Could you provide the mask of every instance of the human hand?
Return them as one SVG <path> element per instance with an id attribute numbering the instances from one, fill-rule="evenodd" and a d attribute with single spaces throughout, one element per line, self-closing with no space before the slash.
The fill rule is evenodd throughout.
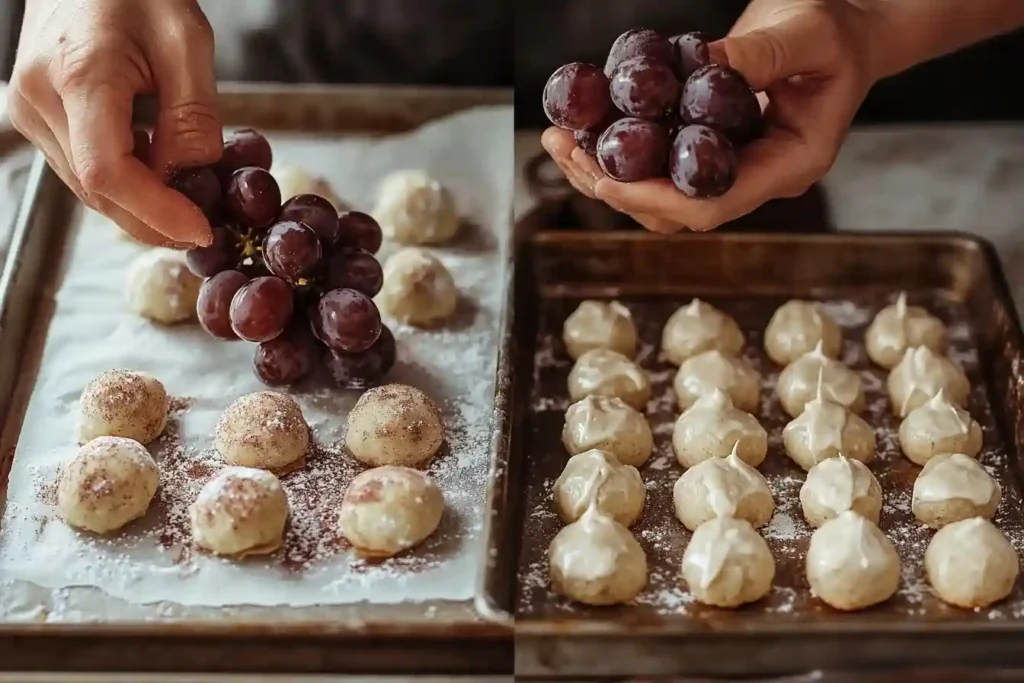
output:
<path id="1" fill-rule="evenodd" d="M 109 217 L 135 239 L 149 244 L 183 247 L 212 242 L 211 227 L 201 211 L 184 196 L 163 184 L 168 174 L 176 168 L 209 164 L 219 159 L 222 149 L 222 131 L 216 108 L 216 84 L 213 67 L 213 32 L 195 0 L 163 0 L 157 3 L 128 0 L 28 0 L 9 93 L 9 111 L 13 125 L 42 151 L 51 167 L 84 203 Z M 147 165 L 133 154 L 132 108 L 135 95 L 156 92 L 160 106 Z"/>

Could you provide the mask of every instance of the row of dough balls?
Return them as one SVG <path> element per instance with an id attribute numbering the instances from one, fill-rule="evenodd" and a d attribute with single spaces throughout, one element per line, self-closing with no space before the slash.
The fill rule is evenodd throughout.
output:
<path id="1" fill-rule="evenodd" d="M 349 414 L 346 448 L 357 460 L 372 467 L 353 478 L 338 509 L 338 528 L 362 556 L 388 557 L 419 544 L 438 528 L 444 508 L 444 498 L 435 482 L 417 468 L 427 466 L 444 442 L 444 421 L 435 403 L 420 390 L 404 385 L 387 385 L 366 391 Z M 310 445 L 310 431 L 298 404 L 285 393 L 259 392 L 240 397 L 225 410 L 215 429 L 214 446 L 227 466 L 206 483 L 189 509 L 194 544 L 215 554 L 234 557 L 275 552 L 282 543 L 291 508 L 278 476 L 302 468 Z M 81 397 L 78 429 L 79 451 L 60 471 L 57 488 L 57 512 L 69 526 L 99 534 L 113 533 L 146 514 L 159 486 L 159 467 L 145 447 L 163 433 L 168 420 L 169 398 L 161 382 L 142 373 L 118 370 L 105 372 L 87 385 Z"/>

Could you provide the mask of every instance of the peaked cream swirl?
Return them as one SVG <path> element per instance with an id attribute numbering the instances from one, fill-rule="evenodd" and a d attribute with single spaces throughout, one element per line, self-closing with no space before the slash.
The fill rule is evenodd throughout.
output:
<path id="1" fill-rule="evenodd" d="M 717 518 L 704 523 L 695 531 L 684 554 L 684 574 L 698 577 L 697 581 L 699 588 L 706 589 L 718 578 L 726 565 L 741 562 L 746 558 L 764 556 L 767 548 L 764 539 L 745 521 L 728 518 Z"/>
<path id="2" fill-rule="evenodd" d="M 784 408 L 792 416 L 798 416 L 804 411 L 806 404 L 819 396 L 854 412 L 859 412 L 863 407 L 863 393 L 861 380 L 858 374 L 839 361 L 824 354 L 820 341 L 810 352 L 806 353 L 785 368 L 780 374 L 776 389 Z"/>
<path id="3" fill-rule="evenodd" d="M 959 499 L 966 500 L 977 506 L 987 505 L 994 496 L 1000 495 L 1001 487 L 988 473 L 978 461 L 963 454 L 951 454 L 947 457 L 939 456 L 929 461 L 915 481 L 913 489 L 913 499 L 922 502 L 941 502 Z"/>
<path id="4" fill-rule="evenodd" d="M 901 359 L 907 348 L 923 345 L 940 354 L 945 353 L 947 346 L 947 335 L 945 324 L 922 307 L 908 305 L 906 292 L 901 292 L 895 304 L 883 308 L 875 317 L 865 334 L 865 344 L 869 355 L 876 364 L 886 368 L 892 368 Z"/>
<path id="5" fill-rule="evenodd" d="M 887 386 L 895 413 L 901 417 L 905 417 L 914 409 L 928 402 L 943 389 L 945 398 L 958 406 L 965 406 L 969 398 L 970 384 L 962 369 L 949 359 L 938 355 L 926 346 L 920 346 L 907 349 L 902 359 L 891 371 L 887 379 Z"/>
<path id="6" fill-rule="evenodd" d="M 717 349 L 731 355 L 739 354 L 745 342 L 744 335 L 735 320 L 714 306 L 696 298 L 687 305 L 676 310 L 666 323 L 662 333 L 662 353 L 672 364 L 679 365 L 688 358 L 708 350 Z"/>

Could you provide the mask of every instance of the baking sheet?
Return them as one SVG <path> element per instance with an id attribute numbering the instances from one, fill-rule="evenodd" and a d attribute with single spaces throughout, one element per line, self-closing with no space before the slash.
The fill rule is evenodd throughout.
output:
<path id="1" fill-rule="evenodd" d="M 402 168 L 426 168 L 453 191 L 465 223 L 454 242 L 435 251 L 452 272 L 464 296 L 454 323 L 442 331 L 421 332 L 394 325 L 400 360 L 388 380 L 416 385 L 440 402 L 448 426 L 447 448 L 428 469 L 444 490 L 447 506 L 442 527 L 422 548 L 378 565 L 354 559 L 333 531 L 333 514 L 348 481 L 358 469 L 340 450 L 346 416 L 359 394 L 305 385 L 296 395 L 321 447 L 304 470 L 283 479 L 293 505 L 293 522 L 283 552 L 269 560 L 223 561 L 189 551 L 184 513 L 196 491 L 217 466 L 212 454 L 212 429 L 223 409 L 236 397 L 263 388 L 250 371 L 254 345 L 213 341 L 196 326 L 169 328 L 153 326 L 124 310 L 124 270 L 142 248 L 122 238 L 106 220 L 91 211 L 77 212 L 58 281 L 40 309 L 41 317 L 53 309 L 41 361 L 19 436 L 16 412 L 4 433 L 8 449 L 16 444 L 0 535 L 0 617 L 40 620 L 139 617 L 138 605 L 157 605 L 147 616 L 198 614 L 181 606 L 291 606 L 467 600 L 472 597 L 480 558 L 480 536 L 488 479 L 495 368 L 504 279 L 494 275 L 504 268 L 512 189 L 512 108 L 488 107 L 455 115 L 409 134 L 381 139 L 270 134 L 276 162 L 300 165 L 327 177 L 339 195 L 360 210 L 371 209 L 373 188 L 384 173 Z M 55 521 L 49 490 L 57 465 L 74 453 L 75 404 L 84 384 L 103 370 L 118 367 L 150 372 L 166 384 L 176 406 L 168 436 L 153 447 L 162 465 L 161 492 L 148 517 L 111 542 L 88 538 Z M 232 610 L 199 610 L 203 616 L 235 616 Z"/>

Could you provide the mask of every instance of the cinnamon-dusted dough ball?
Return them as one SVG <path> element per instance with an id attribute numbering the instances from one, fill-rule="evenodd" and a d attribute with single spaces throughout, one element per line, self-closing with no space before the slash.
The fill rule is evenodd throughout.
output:
<path id="1" fill-rule="evenodd" d="M 577 602 L 597 606 L 602 606 L 630 602 L 647 584 L 647 561 L 643 549 L 627 528 L 591 506 L 578 520 L 564 527 L 551 542 L 548 552 L 551 586 L 555 592 Z"/>
<path id="2" fill-rule="evenodd" d="M 701 603 L 718 607 L 731 608 L 759 600 L 770 593 L 775 572 L 775 563 L 767 543 L 747 521 L 728 518 L 715 518 L 706 522 L 696 529 L 684 553 L 681 572 L 691 593 Z"/>
<path id="3" fill-rule="evenodd" d="M 758 410 L 760 399 L 760 376 L 746 359 L 727 355 L 717 350 L 710 350 L 689 358 L 682 363 L 674 378 L 673 386 L 679 407 L 684 410 L 690 407 L 699 398 L 719 389 L 727 393 L 735 406 L 746 412 L 754 413 Z"/>
<path id="4" fill-rule="evenodd" d="M 203 280 L 188 269 L 183 252 L 160 248 L 146 249 L 128 267 L 125 289 L 128 306 L 134 313 L 158 323 L 173 324 L 193 319 L 196 314 L 196 306 L 199 290 Z"/>
<path id="5" fill-rule="evenodd" d="M 571 456 L 593 449 L 598 449 L 612 453 L 621 463 L 640 468 L 648 459 L 653 449 L 653 436 L 651 428 L 645 416 L 618 398 L 599 396 L 588 396 L 568 407 L 565 417 L 565 423 L 562 433 L 562 441 Z"/>
<path id="6" fill-rule="evenodd" d="M 978 456 L 982 447 L 983 436 L 980 426 L 966 411 L 949 401 L 943 388 L 936 395 L 926 403 L 912 410 L 902 422 L 899 429 L 899 441 L 904 454 L 915 464 L 924 465 L 932 458 L 941 453 L 963 453 L 973 458 Z"/>
<path id="7" fill-rule="evenodd" d="M 347 448 L 357 460 L 371 466 L 388 465 L 410 467 L 424 467 L 433 459 L 446 438 L 442 413 L 432 399 L 419 389 L 401 384 L 389 384 L 367 390 L 360 398 L 349 414 L 346 441 Z"/>
<path id="8" fill-rule="evenodd" d="M 77 429 L 79 443 L 85 443 L 99 436 L 118 436 L 135 440 L 146 446 L 164 432 L 168 420 L 169 400 L 164 386 L 156 379 L 146 374 L 125 370 L 112 370 L 103 372 L 86 386 L 80 399 L 80 412 Z"/>
<path id="9" fill-rule="evenodd" d="M 673 430 L 672 445 L 678 461 L 685 468 L 692 467 L 710 458 L 724 458 L 734 451 L 740 459 L 753 467 L 760 465 L 767 455 L 767 433 L 755 417 L 733 406 L 728 396 L 717 389 L 699 399 L 677 419 Z"/>
<path id="10" fill-rule="evenodd" d="M 725 458 L 710 458 L 686 470 L 676 482 L 672 493 L 676 516 L 691 532 L 712 518 L 726 517 L 741 519 L 758 528 L 768 524 L 774 512 L 774 500 L 765 478 L 755 469 L 740 459 L 735 450 Z"/>
<path id="11" fill-rule="evenodd" d="M 976 460 L 965 454 L 938 454 L 926 463 L 914 483 L 912 501 L 912 511 L 919 521 L 932 528 L 938 529 L 948 524 L 973 517 L 993 518 L 1001 498 L 1001 487 Z"/>
<path id="12" fill-rule="evenodd" d="M 885 601 L 892 597 L 898 589 L 901 571 L 900 559 L 892 543 L 875 524 L 854 511 L 846 511 L 825 523 L 813 533 L 806 557 L 806 577 L 814 594 L 821 600 L 834 608 L 845 611 L 860 610 Z"/>
<path id="13" fill-rule="evenodd" d="M 385 263 L 383 269 L 384 284 L 375 299 L 382 312 L 400 322 L 415 326 L 426 327 L 440 325 L 456 311 L 459 294 L 452 275 L 440 260 L 425 249 L 410 247 L 395 252 Z"/>
<path id="14" fill-rule="evenodd" d="M 584 300 L 565 321 L 563 327 L 563 339 L 568 355 L 575 360 L 587 351 L 598 348 L 610 349 L 628 357 L 635 356 L 638 340 L 637 330 L 628 308 L 616 301 L 609 302 L 589 300 Z"/>
<path id="15" fill-rule="evenodd" d="M 876 478 L 863 462 L 839 455 L 822 461 L 810 469 L 800 491 L 800 502 L 805 519 L 812 527 L 818 527 L 842 513 L 851 510 L 859 514 L 875 524 L 879 521 L 882 504 L 882 490 Z"/>
<path id="16" fill-rule="evenodd" d="M 449 190 L 423 170 L 399 170 L 391 173 L 383 178 L 378 186 L 376 204 L 371 213 L 380 225 L 385 237 L 402 245 L 437 245 L 448 241 L 458 232 L 459 220 L 454 198 Z"/>
<path id="17" fill-rule="evenodd" d="M 860 413 L 864 408 L 865 403 L 861 379 L 859 375 L 839 361 L 826 355 L 819 345 L 790 364 L 779 375 L 776 390 L 785 411 L 792 417 L 797 417 L 802 413 L 807 403 L 819 395 L 856 413 Z"/>
<path id="18" fill-rule="evenodd" d="M 926 574 L 934 592 L 944 602 L 967 609 L 986 607 L 1007 597 L 1012 591 L 1019 573 L 1019 560 L 1016 552 L 1004 535 L 989 521 L 983 518 L 975 517 L 950 524 L 939 530 L 932 539 L 925 553 L 924 562 Z"/>
<path id="19" fill-rule="evenodd" d="M 568 392 L 572 401 L 577 402 L 588 396 L 597 396 L 616 397 L 637 410 L 644 411 L 651 394 L 651 389 L 649 379 L 646 373 L 632 361 L 621 354 L 607 349 L 594 349 L 581 355 L 574 365 L 568 377 Z"/>
<path id="20" fill-rule="evenodd" d="M 783 428 L 783 443 L 787 455 L 806 471 L 827 459 L 837 457 L 841 453 L 847 457 L 866 463 L 871 462 L 876 455 L 875 433 L 873 428 L 861 418 L 847 410 L 844 406 L 827 399 L 819 392 L 814 399 L 806 403 L 803 412 Z"/>
<path id="21" fill-rule="evenodd" d="M 271 173 L 279 185 L 282 199 L 286 201 L 295 196 L 303 194 L 313 194 L 328 200 L 339 212 L 350 208 L 346 203 L 339 199 L 326 179 L 315 175 L 296 165 L 274 163 Z"/>
<path id="22" fill-rule="evenodd" d="M 799 300 L 791 300 L 779 307 L 774 313 L 765 330 L 765 349 L 769 357 L 778 365 L 787 365 L 819 347 L 820 353 L 833 359 L 840 356 L 842 345 L 842 334 L 840 328 L 818 303 Z"/>
<path id="23" fill-rule="evenodd" d="M 590 505 L 627 527 L 632 526 L 642 513 L 646 498 L 646 492 L 642 478 L 635 467 L 622 464 L 612 454 L 598 450 L 591 450 L 571 457 L 553 487 L 553 498 L 556 511 L 564 523 L 571 523 L 579 519 Z"/>
<path id="24" fill-rule="evenodd" d="M 189 509 L 193 541 L 197 546 L 219 555 L 239 557 L 274 553 L 282 544 L 289 513 L 289 502 L 278 478 L 267 470 L 235 466 L 224 468 L 205 484 Z"/>
<path id="25" fill-rule="evenodd" d="M 946 325 L 922 307 L 907 305 L 906 293 L 902 292 L 895 304 L 883 308 L 875 317 L 865 334 L 865 345 L 868 356 L 876 364 L 886 369 L 891 369 L 901 361 L 908 347 L 926 346 L 938 355 L 945 355 L 948 346 Z"/>
<path id="26" fill-rule="evenodd" d="M 906 416 L 913 410 L 925 404 L 942 390 L 946 398 L 955 405 L 966 407 L 969 399 L 970 383 L 960 366 L 947 358 L 937 355 L 925 346 L 908 349 L 903 358 L 890 372 L 887 379 L 887 386 L 894 414 L 901 418 Z"/>
<path id="27" fill-rule="evenodd" d="M 695 298 L 687 305 L 676 310 L 666 323 L 662 335 L 662 354 L 670 362 L 677 366 L 682 364 L 686 359 L 709 350 L 718 350 L 727 355 L 739 355 L 745 343 L 744 334 L 734 319 L 710 304 Z"/>
<path id="28" fill-rule="evenodd" d="M 141 444 L 131 439 L 111 436 L 100 436 L 81 446 L 75 457 L 61 468 L 57 484 L 57 507 L 60 517 L 70 526 L 99 534 L 106 534 L 117 530 L 145 514 L 158 487 L 159 474 L 156 462 Z"/>
<path id="29" fill-rule="evenodd" d="M 406 467 L 382 466 L 362 472 L 353 479 L 345 493 L 339 512 L 339 527 L 341 532 L 359 554 L 368 557 L 389 557 L 419 545 L 437 529 L 442 519 L 445 503 L 441 490 L 432 479 L 422 472 Z"/>
<path id="30" fill-rule="evenodd" d="M 244 395 L 233 402 L 222 415 L 215 429 L 215 447 L 227 464 L 263 469 L 279 473 L 291 472 L 303 464 L 310 443 L 308 426 L 298 404 L 290 397 L 281 393 L 265 391 Z"/>

